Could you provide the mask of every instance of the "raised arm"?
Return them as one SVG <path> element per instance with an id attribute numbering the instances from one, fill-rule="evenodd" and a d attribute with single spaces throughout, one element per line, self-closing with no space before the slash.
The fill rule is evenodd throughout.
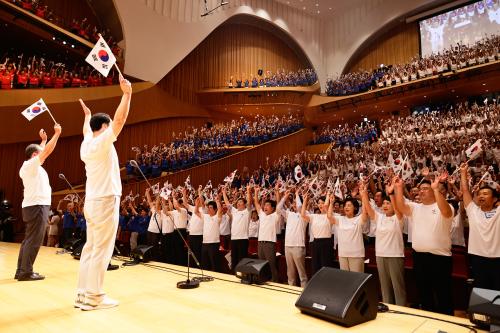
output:
<path id="1" fill-rule="evenodd" d="M 217 210 L 217 214 L 219 221 L 220 224 L 222 220 L 222 218 L 223 212 L 222 206 L 219 195 L 216 199 Z"/>
<path id="2" fill-rule="evenodd" d="M 329 201 L 329 203 L 327 213 L 327 218 L 331 225 L 332 224 L 337 224 L 338 222 L 333 213 L 333 209 L 335 198 L 336 197 L 332 194 L 330 194 L 328 195 L 332 197 Z"/>
<path id="3" fill-rule="evenodd" d="M 127 80 L 120 74 L 119 79 L 120 83 L 120 87 L 123 93 L 123 95 L 120 103 L 118 106 L 113 119 L 112 126 L 112 130 L 117 138 L 124 126 L 128 116 L 130 108 L 130 103 L 131 99 L 132 91 L 131 83 Z"/>
<path id="4" fill-rule="evenodd" d="M 258 195 L 260 188 L 256 186 L 255 188 L 254 186 L 254 205 L 257 212 L 259 215 L 262 211 L 261 206 L 259 202 Z"/>
<path id="5" fill-rule="evenodd" d="M 227 186 L 225 186 L 222 191 L 223 199 L 226 206 L 230 206 L 231 204 L 227 196 L 226 190 L 227 188 Z"/>
<path id="6" fill-rule="evenodd" d="M 42 129 L 39 131 L 39 135 L 41 139 L 41 141 L 39 145 L 43 148 L 46 146 L 47 140 L 47 135 L 44 129 Z"/>
<path id="7" fill-rule="evenodd" d="M 435 196 L 436 202 L 441 213 L 445 218 L 450 218 L 453 216 L 453 212 L 449 204 L 446 200 L 446 199 L 443 195 L 439 190 L 439 183 L 442 181 L 446 181 L 447 177 L 448 177 L 447 173 L 443 173 L 440 175 L 435 177 L 433 182 L 431 183 L 431 187 L 433 191 Z"/>
<path id="8" fill-rule="evenodd" d="M 389 197 L 394 209 L 396 216 L 401 223 L 403 223 L 403 215 L 399 209 L 398 210 L 395 201 L 395 193 L 394 195 L 395 183 L 396 179 L 397 178 L 393 177 L 390 184 L 386 185 L 386 193 Z"/>
<path id="9" fill-rule="evenodd" d="M 468 183 L 468 167 L 467 163 L 463 163 L 460 167 L 461 179 L 460 186 L 463 198 L 464 207 L 468 207 L 469 204 L 473 201 L 473 197 L 470 191 Z"/>
<path id="10" fill-rule="evenodd" d="M 407 216 L 411 216 L 411 210 L 410 206 L 405 202 L 403 191 L 404 193 L 403 187 L 404 189 L 404 183 L 402 179 L 398 177 L 396 177 L 394 185 L 395 191 L 395 204 L 394 208 L 401 212 L 403 214 Z"/>
<path id="11" fill-rule="evenodd" d="M 360 186 L 360 192 L 362 204 L 362 208 L 365 213 L 366 214 L 367 214 L 371 221 L 374 221 L 376 217 L 375 211 L 374 210 L 370 203 L 368 193 L 366 186 Z"/>
<path id="12" fill-rule="evenodd" d="M 39 154 L 38 156 L 40 160 L 40 162 L 42 165 L 47 158 L 48 158 L 55 148 L 58 140 L 61 134 L 62 129 L 60 125 L 55 123 L 54 128 L 54 134 L 50 141 L 44 146 L 42 150 Z"/>
<path id="13" fill-rule="evenodd" d="M 84 112 L 84 120 L 83 129 L 82 131 L 84 136 L 88 135 L 86 134 L 92 133 L 91 126 L 90 128 L 91 111 L 85 104 L 82 99 L 79 99 L 79 101 L 81 105 Z"/>
<path id="14" fill-rule="evenodd" d="M 304 200 L 303 204 L 301 208 L 301 215 L 302 219 L 306 222 L 310 222 L 310 217 L 311 216 L 307 215 L 307 206 L 309 199 L 309 198 L 307 191 L 304 195 Z"/>
<path id="15" fill-rule="evenodd" d="M 155 208 L 153 202 L 151 198 L 150 192 L 150 188 L 148 187 L 145 192 L 146 199 L 151 210 L 154 208 Z"/>
<path id="16" fill-rule="evenodd" d="M 248 186 L 247 185 L 246 191 L 247 205 L 247 209 L 250 210 L 251 208 L 251 188 Z"/>

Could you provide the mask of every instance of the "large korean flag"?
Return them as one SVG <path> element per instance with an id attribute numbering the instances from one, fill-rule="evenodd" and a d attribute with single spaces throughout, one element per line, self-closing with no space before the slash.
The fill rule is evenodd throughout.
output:
<path id="1" fill-rule="evenodd" d="M 105 41 L 101 36 L 90 53 L 85 60 L 104 76 L 107 77 L 112 67 L 115 63 L 116 59 L 111 50 Z"/>

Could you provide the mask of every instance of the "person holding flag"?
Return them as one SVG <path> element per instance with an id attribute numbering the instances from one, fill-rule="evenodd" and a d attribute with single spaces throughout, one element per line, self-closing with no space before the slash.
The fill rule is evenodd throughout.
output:
<path id="1" fill-rule="evenodd" d="M 132 91 L 131 83 L 120 75 L 120 87 L 123 94 L 112 121 L 108 114 L 102 113 L 91 114 L 91 110 L 79 99 L 85 115 L 83 130 L 84 138 L 80 150 L 80 156 L 85 165 L 87 178 L 86 185 L 86 196 L 84 210 L 87 223 L 87 240 L 81 255 L 76 299 L 74 305 L 84 310 L 106 309 L 117 306 L 118 302 L 106 296 L 103 290 L 104 275 L 106 271 L 113 252 L 119 218 L 120 197 L 122 190 L 118 157 L 113 144 L 122 130 L 129 114 Z"/>
<path id="2" fill-rule="evenodd" d="M 54 124 L 54 136 L 47 143 L 47 134 L 42 128 L 39 133 L 42 140 L 40 144 L 31 144 L 26 147 L 25 152 L 27 160 L 23 164 L 19 172 L 24 188 L 24 198 L 22 204 L 22 212 L 23 220 L 26 224 L 26 230 L 25 237 L 21 245 L 20 249 L 15 277 L 18 281 L 27 281 L 42 280 L 46 277 L 37 273 L 33 272 L 33 266 L 44 237 L 51 203 L 51 189 L 47 173 L 42 166 L 45 161 L 55 149 L 58 140 L 61 134 L 62 129 L 59 124 Z"/>

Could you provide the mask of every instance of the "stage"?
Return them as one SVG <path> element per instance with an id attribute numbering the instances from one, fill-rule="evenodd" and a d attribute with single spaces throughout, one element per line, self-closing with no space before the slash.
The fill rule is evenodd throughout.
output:
<path id="1" fill-rule="evenodd" d="M 469 332 L 468 329 L 434 320 L 404 315 L 385 313 L 379 314 L 375 320 L 347 329 L 325 321 L 301 314 L 294 305 L 301 289 L 278 284 L 269 284 L 264 287 L 243 285 L 233 276 L 209 272 L 211 276 L 225 280 L 202 282 L 198 289 L 182 290 L 176 288 L 176 282 L 185 279 L 186 268 L 158 263 L 150 263 L 156 267 L 142 265 L 125 267 L 107 273 L 105 282 L 106 292 L 112 297 L 120 301 L 120 305 L 112 309 L 84 312 L 73 307 L 79 262 L 67 254 L 55 254 L 58 249 L 42 247 L 35 264 L 35 271 L 47 276 L 44 281 L 20 282 L 14 280 L 19 244 L 0 242 L 0 333 L 13 332 L 28 333 L 43 332 L 160 332 L 215 332 L 219 333 L 242 332 L 333 332 L 436 333 L 440 330 L 446 332 Z M 467 324 L 471 323 L 466 319 L 435 314 L 402 307 L 393 306 L 389 308 Z M 113 263 L 122 263 L 113 259 Z"/>

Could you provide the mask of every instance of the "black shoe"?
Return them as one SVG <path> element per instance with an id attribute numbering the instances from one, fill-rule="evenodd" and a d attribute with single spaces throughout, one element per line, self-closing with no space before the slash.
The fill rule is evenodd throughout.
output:
<path id="1" fill-rule="evenodd" d="M 119 269 L 119 265 L 115 265 L 110 263 L 108 266 L 107 270 L 110 271 Z"/>
<path id="2" fill-rule="evenodd" d="M 33 281 L 46 279 L 44 278 L 46 277 L 37 273 L 32 273 L 30 274 L 20 275 L 18 279 L 18 281 Z"/>

